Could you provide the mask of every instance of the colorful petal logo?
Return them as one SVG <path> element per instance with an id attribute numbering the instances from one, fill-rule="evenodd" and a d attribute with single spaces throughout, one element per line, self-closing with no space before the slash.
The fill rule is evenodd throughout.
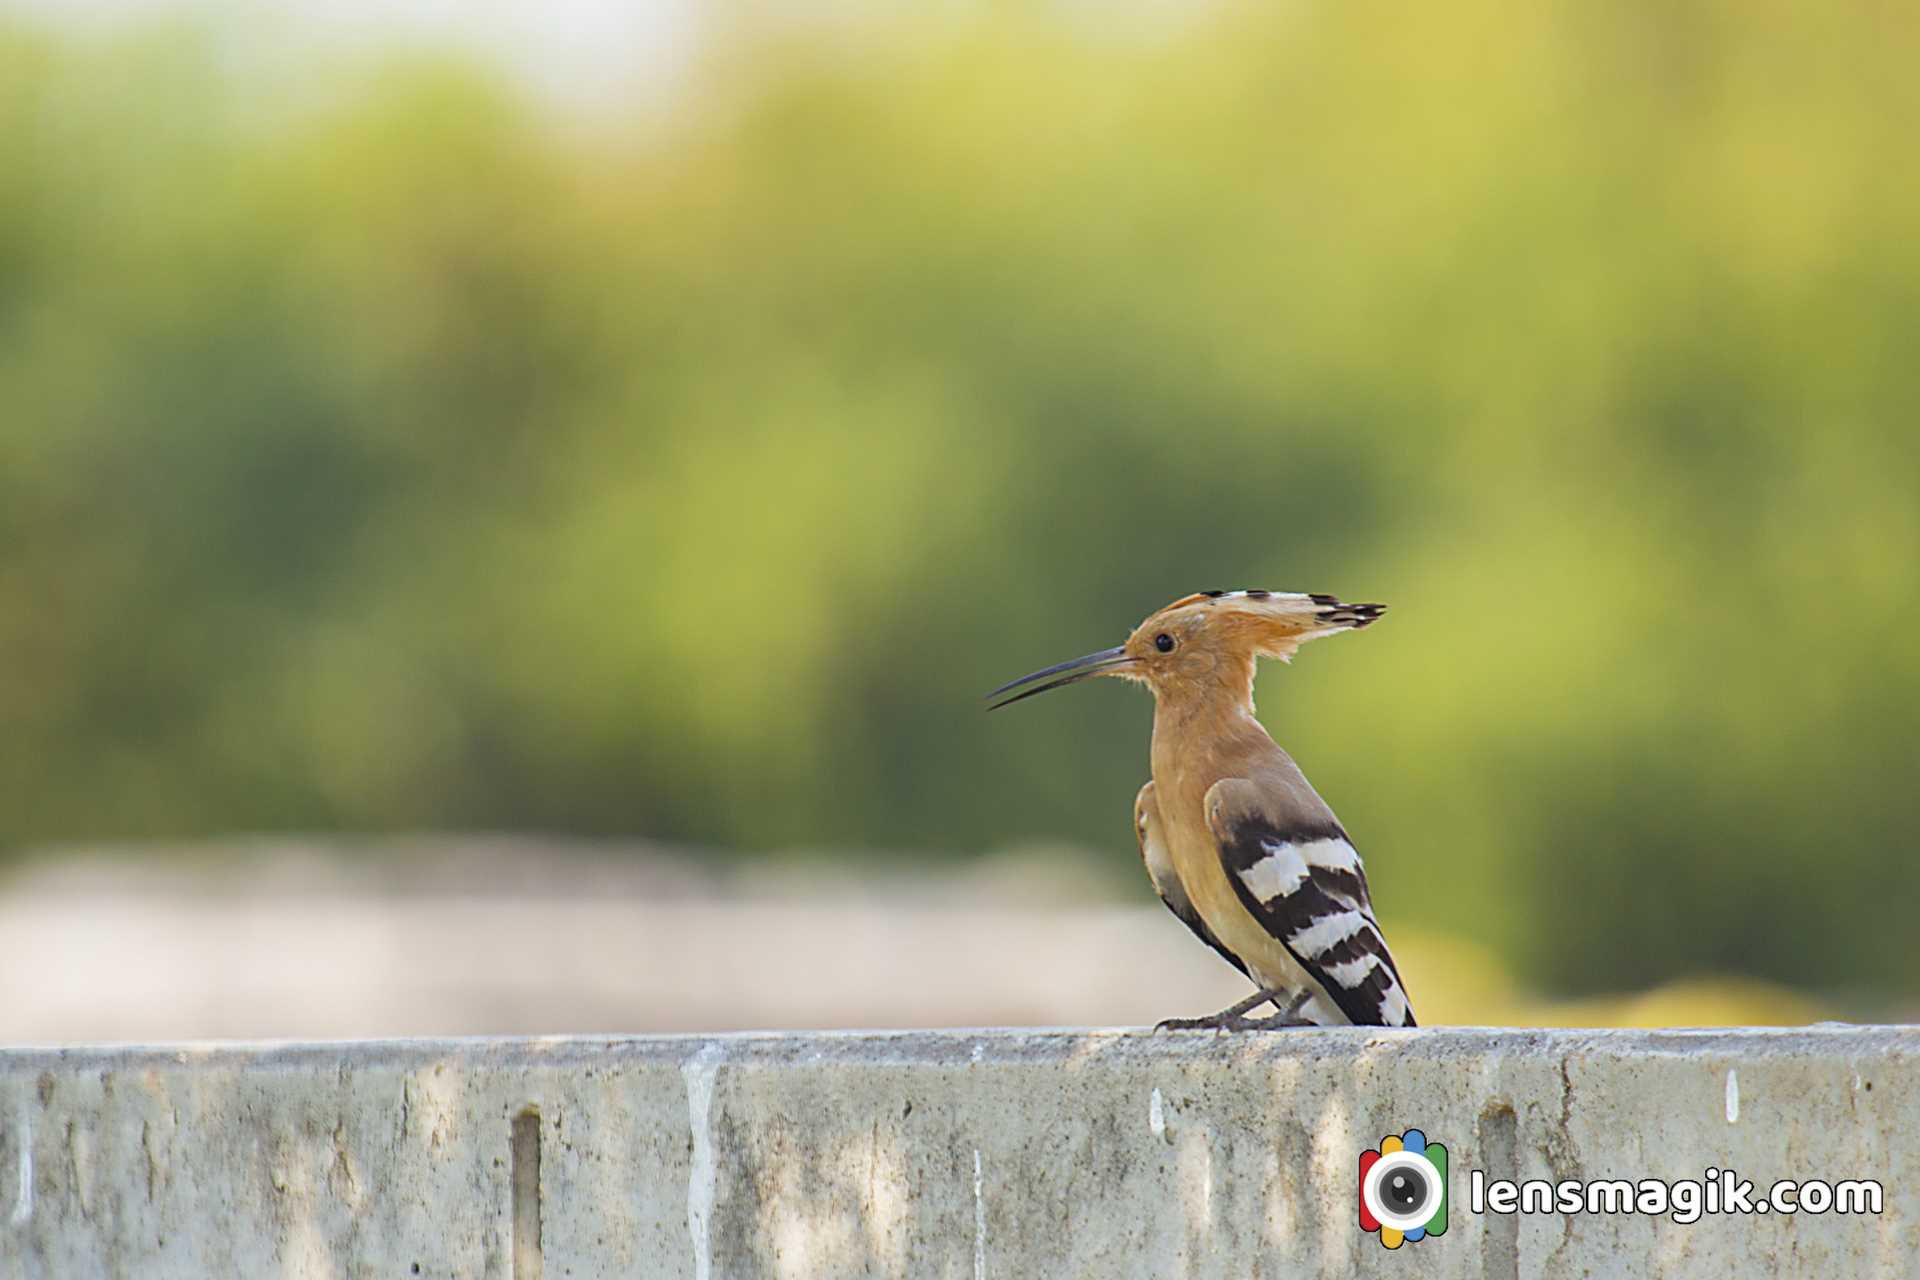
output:
<path id="1" fill-rule="evenodd" d="M 1378 1233 L 1385 1248 L 1398 1249 L 1402 1243 L 1444 1234 L 1446 1227 L 1448 1154 L 1445 1145 L 1428 1141 L 1422 1129 L 1409 1128 L 1402 1135 L 1385 1137 L 1377 1150 L 1364 1150 L 1359 1157 L 1359 1217 L 1362 1230 Z"/>

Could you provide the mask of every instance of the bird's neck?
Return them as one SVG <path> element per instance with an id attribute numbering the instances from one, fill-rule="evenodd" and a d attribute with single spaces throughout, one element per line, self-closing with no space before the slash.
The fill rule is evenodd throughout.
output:
<path id="1" fill-rule="evenodd" d="M 1220 777 L 1231 775 L 1245 758 L 1272 748 L 1272 740 L 1255 716 L 1251 692 L 1251 669 L 1242 684 L 1238 679 L 1157 692 L 1151 756 L 1155 781 L 1163 790 L 1202 792 Z"/>
<path id="2" fill-rule="evenodd" d="M 1229 652 L 1220 654 L 1211 666 L 1154 686 L 1157 736 L 1163 728 L 1174 735 L 1195 732 L 1213 735 L 1240 723 L 1259 727 L 1254 717 L 1253 688 L 1255 665 L 1252 655 Z"/>

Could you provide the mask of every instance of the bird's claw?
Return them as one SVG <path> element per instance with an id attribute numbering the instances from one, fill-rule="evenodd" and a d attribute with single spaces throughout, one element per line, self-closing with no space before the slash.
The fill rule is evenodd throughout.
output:
<path id="1" fill-rule="evenodd" d="M 1240 1031 L 1254 1029 L 1254 1020 L 1241 1016 L 1222 1013 L 1205 1017 L 1165 1019 L 1156 1024 L 1155 1031 L 1213 1030 L 1217 1032 L 1226 1031 Z"/>
<path id="2" fill-rule="evenodd" d="M 1262 1030 L 1307 1024 L 1293 1015 L 1282 1001 L 1287 997 L 1285 992 L 1263 990 L 1213 1015 L 1194 1018 L 1168 1018 L 1156 1024 L 1155 1030 L 1192 1030 L 1237 1031 Z M 1250 1019 L 1245 1014 L 1265 1003 L 1272 1003 L 1277 1011 L 1274 1015 Z"/>
<path id="3" fill-rule="evenodd" d="M 1317 1025 L 1308 1020 L 1284 1013 L 1255 1018 L 1223 1013 L 1206 1017 L 1165 1019 L 1156 1024 L 1155 1031 L 1212 1030 L 1216 1032 L 1235 1032 L 1277 1030 Z"/>

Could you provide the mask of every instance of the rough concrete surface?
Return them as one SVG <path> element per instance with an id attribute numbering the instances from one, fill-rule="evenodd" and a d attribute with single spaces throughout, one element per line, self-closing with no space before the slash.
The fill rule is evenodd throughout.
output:
<path id="1" fill-rule="evenodd" d="M 1225 1036 L 1127 1031 L 941 1032 L 0 1050 L 0 1277 L 679 1277 L 1236 1277 L 1369 1274 L 1444 1277 L 1707 1275 L 1913 1275 L 1920 1195 L 1920 1028 L 1817 1028 L 1789 1031 L 1541 1032 L 1461 1029 L 1293 1031 Z M 1731 1168 L 1765 1188 L 1777 1177 L 1883 1180 L 1886 1206 L 1879 1216 L 1708 1217 L 1690 1226 L 1651 1216 L 1476 1216 L 1467 1208 L 1470 1170 L 1495 1178 L 1701 1177 L 1706 1166 Z M 1411 1125 L 1451 1148 L 1449 1231 L 1390 1253 L 1356 1225 L 1358 1153 Z"/>

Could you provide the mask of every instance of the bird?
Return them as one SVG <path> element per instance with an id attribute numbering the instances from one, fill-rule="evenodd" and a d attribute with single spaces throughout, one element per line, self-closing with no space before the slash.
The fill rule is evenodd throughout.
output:
<path id="1" fill-rule="evenodd" d="M 1305 641 L 1369 626 L 1385 612 L 1384 604 L 1346 604 L 1333 595 L 1250 589 L 1189 594 L 1148 615 L 1121 645 L 1035 671 L 988 693 L 989 711 L 1098 676 L 1144 683 L 1155 698 L 1150 778 L 1135 797 L 1134 829 L 1148 877 L 1167 908 L 1199 938 L 1253 982 L 1255 993 L 1212 1016 L 1164 1020 L 1160 1029 L 1248 1030 L 1306 1026 L 1416 1026 L 1411 1003 L 1374 911 L 1363 865 L 1344 826 L 1254 714 L 1253 683 L 1258 658 L 1288 661 Z M 1265 1018 L 1248 1016 L 1264 1004 L 1276 1011 Z"/>

